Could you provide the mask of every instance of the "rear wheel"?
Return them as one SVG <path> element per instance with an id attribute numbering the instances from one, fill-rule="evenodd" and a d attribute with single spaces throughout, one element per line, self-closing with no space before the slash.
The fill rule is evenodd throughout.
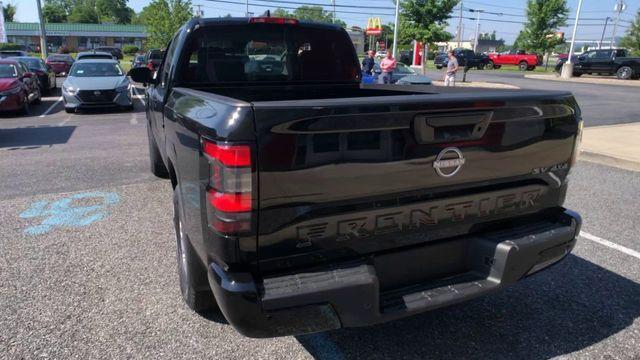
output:
<path id="1" fill-rule="evenodd" d="M 206 268 L 196 254 L 191 244 L 185 231 L 184 224 L 180 214 L 179 191 L 177 186 L 174 192 L 174 222 L 177 246 L 177 262 L 180 286 L 182 296 L 188 307 L 197 312 L 203 312 L 216 309 L 217 307 L 214 296 L 208 284 Z"/>
<path id="2" fill-rule="evenodd" d="M 633 76 L 633 70 L 631 67 L 627 66 L 623 66 L 618 69 L 616 73 L 616 77 L 619 79 L 626 80 L 631 79 Z"/>
<path id="3" fill-rule="evenodd" d="M 477 65 L 477 69 L 480 70 L 484 70 L 485 66 L 485 64 L 481 63 Z"/>
<path id="4" fill-rule="evenodd" d="M 522 60 L 519 64 L 519 70 L 522 71 L 526 71 L 528 68 L 528 66 L 527 62 L 523 61 Z"/>
<path id="5" fill-rule="evenodd" d="M 147 123 L 149 149 L 150 163 L 151 172 L 156 176 L 160 178 L 167 179 L 169 178 L 169 173 L 163 161 L 160 153 L 152 133 L 148 124 Z"/>
<path id="6" fill-rule="evenodd" d="M 495 69 L 495 65 L 494 65 L 493 61 L 489 61 L 486 65 L 485 68 L 489 70 Z"/>

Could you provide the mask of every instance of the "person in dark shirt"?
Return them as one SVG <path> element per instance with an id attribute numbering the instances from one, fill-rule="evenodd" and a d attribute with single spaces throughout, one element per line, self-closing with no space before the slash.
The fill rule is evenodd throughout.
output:
<path id="1" fill-rule="evenodd" d="M 366 74 L 371 75 L 372 75 L 375 63 L 374 55 L 375 55 L 374 51 L 370 50 L 367 53 L 367 57 L 364 58 L 362 62 L 362 69 Z"/>

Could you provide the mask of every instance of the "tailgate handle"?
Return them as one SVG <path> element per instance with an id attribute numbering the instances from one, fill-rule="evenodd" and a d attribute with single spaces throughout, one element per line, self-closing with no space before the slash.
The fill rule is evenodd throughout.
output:
<path id="1" fill-rule="evenodd" d="M 420 144 L 438 143 L 455 141 L 476 140 L 483 137 L 487 129 L 493 112 L 485 112 L 479 113 L 475 112 L 473 113 L 426 114 L 422 115 L 417 115 L 414 119 L 414 130 L 416 141 Z"/>

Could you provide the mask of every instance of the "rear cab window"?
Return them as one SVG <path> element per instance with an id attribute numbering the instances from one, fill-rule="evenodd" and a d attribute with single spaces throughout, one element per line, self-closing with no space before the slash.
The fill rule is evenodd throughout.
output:
<path id="1" fill-rule="evenodd" d="M 183 57 L 176 72 L 176 81 L 187 84 L 192 83 L 289 82 L 328 82 L 355 81 L 359 80 L 360 68 L 353 46 L 347 34 L 342 30 L 328 31 L 326 27 L 319 27 L 299 25 L 264 24 L 224 25 L 224 32 L 217 30 L 215 26 L 205 27 L 196 31 L 187 44 Z"/>

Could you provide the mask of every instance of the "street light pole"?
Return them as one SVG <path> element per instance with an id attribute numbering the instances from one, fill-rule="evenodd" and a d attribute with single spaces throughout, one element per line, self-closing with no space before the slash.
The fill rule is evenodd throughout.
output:
<path id="1" fill-rule="evenodd" d="M 42 58 L 45 59 L 47 58 L 47 49 L 46 36 L 44 19 L 43 17 L 41 4 L 41 0 L 37 0 L 37 8 L 39 19 L 40 25 L 39 23 L 40 37 L 40 43 Z"/>
<path id="2" fill-rule="evenodd" d="M 249 16 L 249 0 L 246 0 L 246 12 L 245 14 L 248 18 Z"/>
<path id="3" fill-rule="evenodd" d="M 606 17 L 604 26 L 601 37 L 598 47 L 598 49 L 601 49 L 603 43 L 606 30 L 608 23 L 611 18 L 610 17 Z"/>
<path id="4" fill-rule="evenodd" d="M 571 43 L 567 61 L 563 65 L 561 75 L 562 78 L 571 78 L 573 75 L 573 69 L 572 58 L 574 51 L 576 34 L 579 21 L 580 14 L 582 6 L 583 0 L 579 0 L 579 2 L 573 29 Z"/>
<path id="5" fill-rule="evenodd" d="M 399 20 L 399 6 L 400 0 L 395 0 L 396 5 L 395 10 L 394 32 L 393 45 L 392 54 L 395 59 L 397 52 L 397 40 L 398 36 Z"/>
<path id="6" fill-rule="evenodd" d="M 337 23 L 336 22 L 336 0 L 331 0 L 331 2 L 333 6 L 333 24 Z"/>

